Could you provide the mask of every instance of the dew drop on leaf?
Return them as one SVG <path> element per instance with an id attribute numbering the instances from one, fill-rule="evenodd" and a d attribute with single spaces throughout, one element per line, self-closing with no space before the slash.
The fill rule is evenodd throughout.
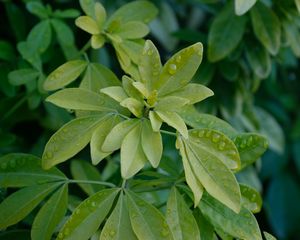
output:
<path id="1" fill-rule="evenodd" d="M 212 141 L 215 143 L 219 142 L 220 139 L 220 135 L 216 133 L 214 133 L 212 137 Z"/>
<path id="2" fill-rule="evenodd" d="M 199 131 L 198 136 L 199 137 L 203 137 L 204 135 L 204 130 L 200 130 L 202 131 Z"/>
<path id="3" fill-rule="evenodd" d="M 182 58 L 179 54 L 175 59 L 177 63 L 180 63 Z"/>
<path id="4" fill-rule="evenodd" d="M 7 163 L 2 163 L 1 165 L 1 169 L 5 170 L 7 167 Z"/>
<path id="5" fill-rule="evenodd" d="M 176 73 L 177 67 L 175 64 L 170 64 L 168 68 L 169 75 L 170 74 L 172 75 Z"/>
<path id="6" fill-rule="evenodd" d="M 252 136 L 250 136 L 247 141 L 247 146 L 251 146 L 253 141 L 253 140 Z"/>
<path id="7" fill-rule="evenodd" d="M 223 142 L 220 142 L 218 146 L 219 150 L 224 150 L 226 145 L 226 143 L 222 141 Z"/>

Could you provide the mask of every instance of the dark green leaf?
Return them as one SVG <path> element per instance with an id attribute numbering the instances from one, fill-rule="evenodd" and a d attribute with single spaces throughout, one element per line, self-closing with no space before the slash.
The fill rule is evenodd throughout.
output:
<path id="1" fill-rule="evenodd" d="M 12 46 L 9 42 L 5 41 L 0 41 L 0 60 L 12 61 L 15 57 L 15 52 Z"/>
<path id="2" fill-rule="evenodd" d="M 57 240 L 88 240 L 97 230 L 109 212 L 111 208 L 115 198 L 119 191 L 119 189 L 106 189 L 108 190 L 103 190 L 95 194 L 88 198 L 79 205 L 74 211 L 70 218 L 66 222 L 58 235 Z"/>
<path id="3" fill-rule="evenodd" d="M 50 184 L 45 184 L 32 186 L 24 188 L 12 194 L 3 201 L 1 202 L 0 207 L 0 229 L 3 229 L 9 226 L 13 225 L 17 223 L 27 216 L 48 194 L 58 187 L 60 183 L 48 183 Z"/>
<path id="4" fill-rule="evenodd" d="M 12 153 L 4 156 L 0 158 L 0 187 L 21 187 L 39 184 L 47 182 L 56 181 L 60 180 L 63 181 L 67 179 L 64 174 L 55 168 L 47 171 L 43 170 L 41 166 L 41 159 L 32 155 L 26 154 L 16 153 Z"/>
<path id="5" fill-rule="evenodd" d="M 240 17 L 235 15 L 233 9 L 232 2 L 229 2 L 224 8 L 216 17 L 213 22 L 210 28 L 208 39 L 208 58 L 211 62 L 215 62 L 220 60 L 224 58 L 230 54 L 238 45 L 242 38 L 245 30 L 246 20 L 245 15 Z"/>
<path id="6" fill-rule="evenodd" d="M 51 240 L 51 237 L 55 229 L 65 215 L 67 209 L 68 197 L 68 187 L 65 183 L 65 185 L 55 192 L 43 206 L 38 213 L 33 222 L 31 234 L 32 240 Z"/>
<path id="7" fill-rule="evenodd" d="M 30 1 L 32 2 L 28 2 L 26 5 L 27 10 L 31 13 L 42 19 L 48 18 L 48 11 L 42 3 L 34 1 Z"/>
<path id="8" fill-rule="evenodd" d="M 24 84 L 32 84 L 33 80 L 34 82 L 40 74 L 37 70 L 30 68 L 23 68 L 25 69 L 20 69 L 10 72 L 8 76 L 10 84 L 17 86 Z"/>

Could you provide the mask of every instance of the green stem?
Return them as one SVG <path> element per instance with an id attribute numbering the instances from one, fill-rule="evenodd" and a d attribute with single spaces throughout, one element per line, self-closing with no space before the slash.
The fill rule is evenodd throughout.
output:
<path id="1" fill-rule="evenodd" d="M 121 188 L 124 189 L 126 188 L 126 179 L 123 179 L 122 185 Z"/>
<path id="2" fill-rule="evenodd" d="M 112 183 L 100 181 L 84 180 L 69 180 L 66 182 L 71 183 L 76 183 L 80 184 L 78 183 L 87 184 L 93 184 L 102 185 L 106 186 L 113 187 L 113 188 L 117 186 L 116 185 Z"/>
<path id="3" fill-rule="evenodd" d="M 7 118 L 15 112 L 27 99 L 29 97 L 26 95 L 20 99 L 7 113 L 3 116 L 1 121 L 5 120 Z"/>
<path id="4" fill-rule="evenodd" d="M 118 113 L 116 114 L 123 118 L 129 120 L 131 118 L 129 117 L 128 117 L 122 114 Z"/>
<path id="5" fill-rule="evenodd" d="M 173 132 L 171 132 L 164 130 L 160 130 L 160 132 L 165 134 L 170 135 L 177 137 L 177 134 Z"/>
<path id="6" fill-rule="evenodd" d="M 82 55 L 86 54 L 86 52 L 91 46 L 91 41 L 89 40 L 82 48 L 78 53 L 78 57 Z"/>

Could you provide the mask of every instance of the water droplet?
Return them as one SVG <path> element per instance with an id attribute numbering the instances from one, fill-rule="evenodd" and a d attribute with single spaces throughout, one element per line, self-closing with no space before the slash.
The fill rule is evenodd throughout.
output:
<path id="1" fill-rule="evenodd" d="M 170 64 L 168 68 L 169 75 L 170 74 L 172 75 L 176 73 L 177 67 L 175 64 Z"/>
<path id="2" fill-rule="evenodd" d="M 205 135 L 206 137 L 210 137 L 211 135 L 211 131 L 208 130 L 208 132 L 207 130 Z"/>
<path id="3" fill-rule="evenodd" d="M 246 143 L 247 142 L 243 141 L 240 143 L 240 148 L 243 149 L 246 147 Z"/>
<path id="4" fill-rule="evenodd" d="M 50 151 L 46 152 L 46 157 L 48 158 L 52 158 L 53 156 L 52 152 L 48 152 Z"/>
<path id="5" fill-rule="evenodd" d="M 11 168 L 15 168 L 16 167 L 16 163 L 15 159 L 12 159 L 9 163 L 9 164 Z"/>
<path id="6" fill-rule="evenodd" d="M 91 202 L 91 206 L 94 207 L 96 207 L 96 202 L 92 201 L 94 202 Z"/>
<path id="7" fill-rule="evenodd" d="M 67 228 L 64 230 L 64 234 L 65 236 L 69 235 L 70 231 L 69 228 Z"/>
<path id="8" fill-rule="evenodd" d="M 178 63 L 180 63 L 182 58 L 179 54 L 177 57 L 176 55 L 175 61 Z"/>
<path id="9" fill-rule="evenodd" d="M 201 56 L 202 54 L 202 48 L 200 44 L 195 44 L 193 47 L 193 49 L 197 54 Z"/>
<path id="10" fill-rule="evenodd" d="M 212 141 L 215 143 L 219 142 L 220 139 L 220 135 L 216 133 L 214 133 L 212 137 Z"/>
<path id="11" fill-rule="evenodd" d="M 218 148 L 220 150 L 224 150 L 226 145 L 226 143 L 222 141 L 222 142 L 219 143 Z"/>
<path id="12" fill-rule="evenodd" d="M 75 212 L 75 214 L 79 214 L 80 213 L 80 209 L 76 209 Z"/>
<path id="13" fill-rule="evenodd" d="M 200 130 L 198 134 L 198 137 L 203 137 L 205 132 L 204 130 Z"/>
<path id="14" fill-rule="evenodd" d="M 161 232 L 161 235 L 164 237 L 168 236 L 169 232 L 167 229 L 163 229 Z"/>
<path id="15" fill-rule="evenodd" d="M 153 50 L 151 49 L 147 51 L 147 55 L 149 56 L 153 55 Z"/>
<path id="16" fill-rule="evenodd" d="M 117 233 L 113 230 L 112 229 L 109 233 L 109 234 L 111 237 L 115 235 Z"/>
<path id="17" fill-rule="evenodd" d="M 7 167 L 7 163 L 5 162 L 1 164 L 1 169 L 5 170 Z"/>
<path id="18" fill-rule="evenodd" d="M 61 239 L 64 237 L 64 234 L 60 232 L 58 235 L 58 238 Z"/>

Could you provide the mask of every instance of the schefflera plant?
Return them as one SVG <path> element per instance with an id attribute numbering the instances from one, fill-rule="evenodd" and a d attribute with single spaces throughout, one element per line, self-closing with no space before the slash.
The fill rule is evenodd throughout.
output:
<path id="1" fill-rule="evenodd" d="M 91 35 L 91 44 L 92 48 L 97 49 L 101 48 L 106 42 L 111 43 L 115 50 L 120 64 L 123 70 L 133 76 L 137 77 L 138 75 L 137 67 L 138 63 L 139 55 L 144 44 L 144 40 L 142 38 L 146 36 L 149 32 L 149 27 L 146 25 L 157 16 L 158 10 L 151 2 L 142 0 L 140 1 L 134 1 L 123 6 L 116 11 L 109 17 L 108 17 L 105 9 L 100 2 L 80 0 L 80 3 L 82 8 L 86 15 L 78 17 L 75 22 L 76 25 L 83 30 Z"/>

